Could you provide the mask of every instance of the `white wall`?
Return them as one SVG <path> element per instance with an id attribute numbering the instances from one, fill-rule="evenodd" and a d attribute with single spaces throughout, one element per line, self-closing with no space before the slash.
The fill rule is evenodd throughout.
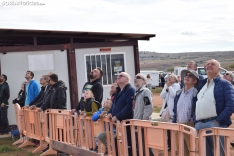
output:
<path id="1" fill-rule="evenodd" d="M 42 75 L 45 75 L 51 72 L 58 74 L 59 80 L 63 80 L 68 89 L 67 90 L 67 108 L 70 109 L 70 96 L 69 87 L 68 70 L 67 59 L 67 55 L 66 51 L 62 52 L 59 50 L 50 50 L 52 51 L 48 51 L 26 52 L 12 52 L 5 54 L 5 55 L 1 53 L 0 55 L 1 63 L 1 73 L 7 75 L 8 79 L 7 81 L 10 87 L 10 95 L 8 113 L 9 124 L 12 125 L 12 124 L 16 124 L 15 118 L 14 109 L 12 102 L 12 100 L 16 98 L 21 86 L 22 82 L 26 80 L 25 78 L 25 74 L 28 69 L 29 69 L 28 62 L 28 55 L 54 54 L 53 55 L 54 65 L 54 70 L 33 71 L 35 75 L 34 78 L 38 83 Z"/>
<path id="2" fill-rule="evenodd" d="M 99 48 L 91 48 L 79 49 L 75 49 L 76 59 L 77 76 L 78 82 L 78 94 L 79 98 L 81 97 L 82 89 L 85 82 L 87 82 L 85 73 L 86 73 L 84 65 L 86 65 L 86 62 L 84 62 L 84 54 L 91 54 L 100 53 L 100 48 L 103 48 L 101 47 Z M 134 57 L 133 46 L 124 46 L 122 47 L 111 47 L 111 51 L 110 53 L 124 52 L 125 54 L 125 72 L 127 72 L 131 77 L 131 84 L 134 85 L 135 68 L 134 61 Z M 111 85 L 106 85 L 104 86 L 103 101 L 107 98 L 109 97 L 109 93 Z"/>

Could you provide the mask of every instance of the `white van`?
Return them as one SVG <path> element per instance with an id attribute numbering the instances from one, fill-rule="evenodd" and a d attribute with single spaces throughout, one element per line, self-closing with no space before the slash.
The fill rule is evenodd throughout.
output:
<path id="1" fill-rule="evenodd" d="M 152 79 L 152 85 L 151 83 L 152 88 L 157 88 L 155 87 L 159 86 L 159 71 L 141 71 L 139 72 L 145 76 L 147 76 L 149 73 Z"/>
<path id="2" fill-rule="evenodd" d="M 180 81 L 181 75 L 181 71 L 185 69 L 187 69 L 187 67 L 175 67 L 174 70 L 174 74 L 177 75 L 178 81 Z M 201 75 L 205 78 L 207 78 L 207 75 L 205 70 L 204 67 L 197 67 L 197 71 L 196 72 Z M 221 67 L 220 68 L 220 74 L 223 75 L 227 72 L 227 70 Z"/>

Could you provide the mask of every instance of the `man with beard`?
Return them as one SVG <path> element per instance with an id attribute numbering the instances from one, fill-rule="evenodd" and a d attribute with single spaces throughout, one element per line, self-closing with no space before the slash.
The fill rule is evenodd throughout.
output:
<path id="1" fill-rule="evenodd" d="M 9 105 L 8 100 L 10 96 L 9 86 L 7 82 L 6 83 L 7 79 L 7 76 L 3 74 L 0 77 L 0 105 L 1 103 L 0 110 L 0 126 L 2 127 L 1 134 L 5 134 L 9 133 L 9 126 L 7 114 L 7 110 Z"/>
<path id="2" fill-rule="evenodd" d="M 38 95 L 40 91 L 40 87 L 39 83 L 35 80 L 33 79 L 34 75 L 35 74 L 31 71 L 27 71 L 25 77 L 27 81 L 27 83 L 25 89 L 26 87 L 26 93 L 25 106 L 28 106 Z"/>
<path id="3" fill-rule="evenodd" d="M 95 100 L 99 102 L 100 103 L 102 103 L 103 95 L 103 87 L 101 79 L 103 75 L 103 73 L 100 67 L 96 67 L 98 68 L 92 70 L 89 75 L 89 81 L 84 84 L 80 101 L 77 106 L 76 109 L 72 109 L 71 111 L 72 115 L 75 111 L 79 112 L 79 110 L 83 111 L 84 110 L 83 103 L 84 98 L 84 94 L 86 90 L 91 90 L 93 92 Z"/>

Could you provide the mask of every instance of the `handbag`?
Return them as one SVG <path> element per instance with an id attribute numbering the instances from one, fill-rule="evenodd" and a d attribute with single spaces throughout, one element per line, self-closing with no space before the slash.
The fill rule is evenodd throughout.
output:
<path id="1" fill-rule="evenodd" d="M 170 120 L 170 116 L 168 107 L 167 107 L 162 110 L 161 119 L 162 122 L 166 122 Z"/>

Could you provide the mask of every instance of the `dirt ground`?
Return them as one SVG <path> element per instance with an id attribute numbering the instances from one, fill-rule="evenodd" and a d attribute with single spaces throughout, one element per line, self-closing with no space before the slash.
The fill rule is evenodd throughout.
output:
<path id="1" fill-rule="evenodd" d="M 160 93 L 153 93 L 153 105 L 158 107 L 162 107 L 163 101 L 164 100 L 160 98 Z"/>

